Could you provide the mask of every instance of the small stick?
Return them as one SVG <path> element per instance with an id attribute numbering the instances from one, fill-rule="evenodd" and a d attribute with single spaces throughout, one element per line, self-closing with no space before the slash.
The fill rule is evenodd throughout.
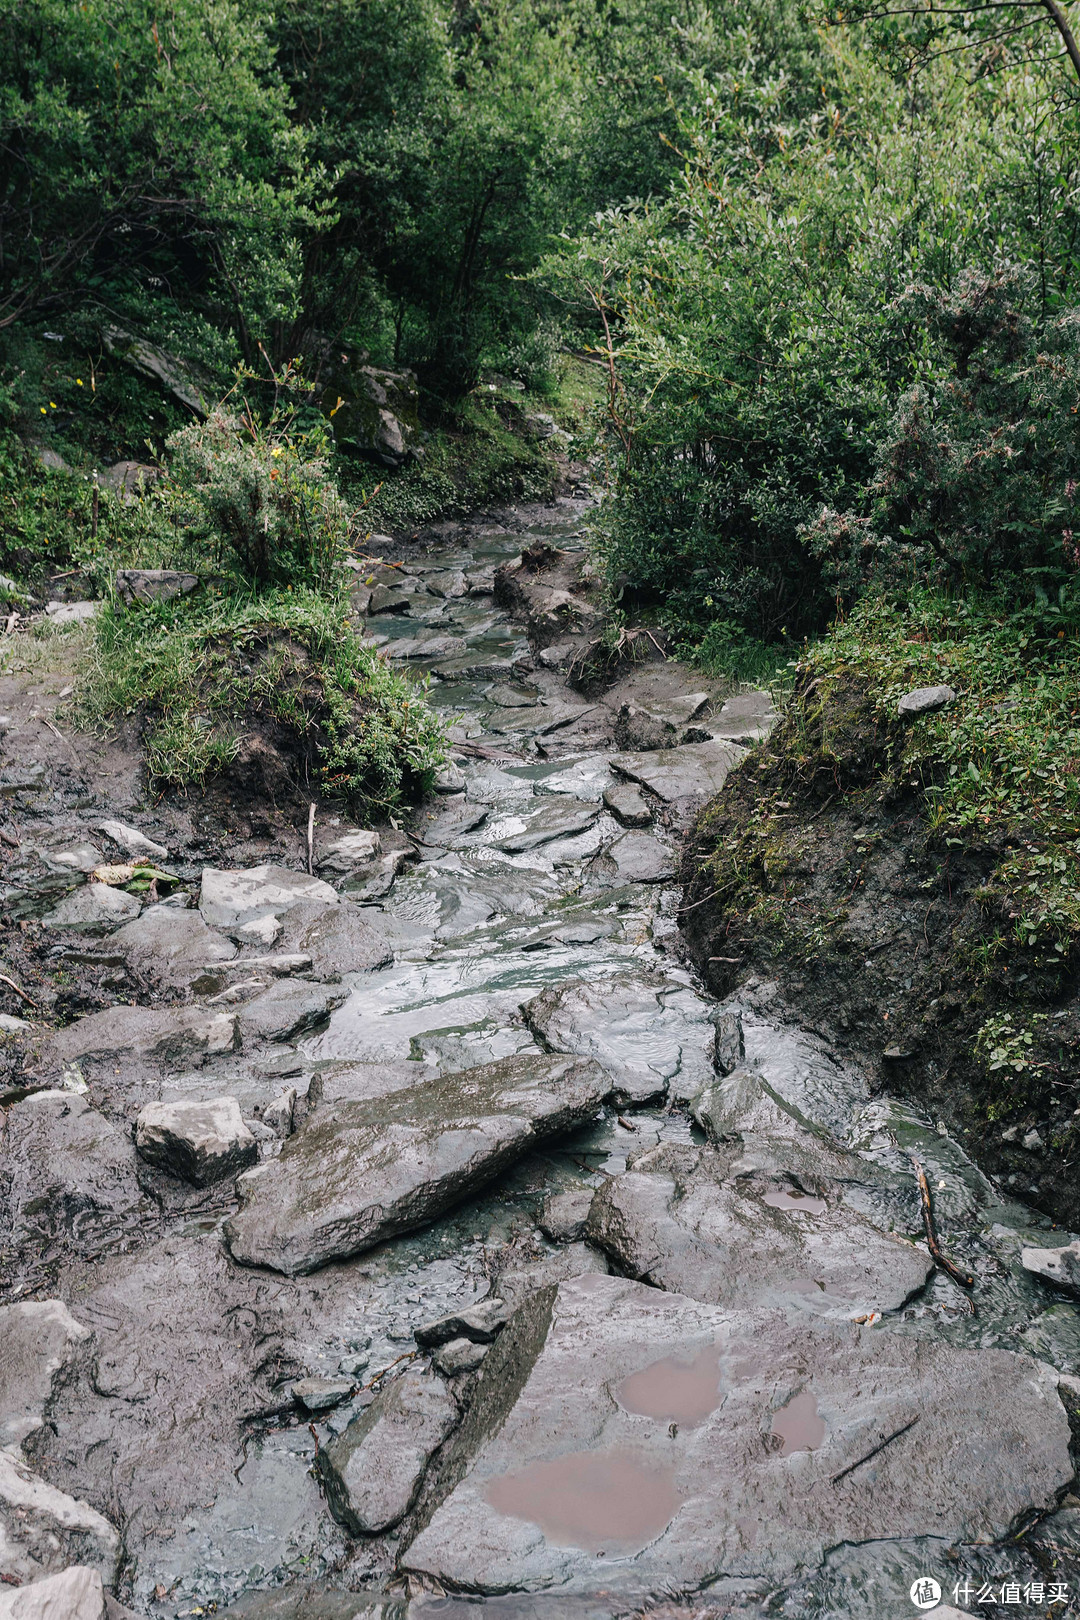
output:
<path id="1" fill-rule="evenodd" d="M 689 905 L 678 908 L 678 914 L 682 914 L 698 907 L 717 897 L 722 890 L 716 889 L 708 894 L 700 900 Z"/>
<path id="2" fill-rule="evenodd" d="M 308 1422 L 308 1428 L 315 1442 L 315 1457 L 318 1458 L 320 1450 L 320 1444 L 318 1435 L 314 1422 Z"/>
<path id="3" fill-rule="evenodd" d="M 8 985 L 11 989 L 34 1009 L 38 1011 L 38 1004 L 7 975 L 0 971 L 0 981 Z"/>
<path id="4" fill-rule="evenodd" d="M 936 1263 L 956 1282 L 965 1289 L 971 1289 L 974 1285 L 975 1278 L 959 1270 L 942 1252 L 937 1238 L 933 1216 L 929 1183 L 924 1169 L 920 1162 L 912 1156 L 920 1193 L 924 1226 L 929 1250 Z"/>
<path id="5" fill-rule="evenodd" d="M 307 848 L 307 870 L 309 875 L 313 875 L 313 842 L 316 807 L 315 802 L 310 802 L 309 809 L 306 838 Z"/>
<path id="6" fill-rule="evenodd" d="M 832 1476 L 831 1482 L 834 1486 L 854 1471 L 876 1456 L 895 1440 L 911 1430 L 920 1419 L 916 1416 L 903 1426 L 892 1433 L 862 1457 Z"/>
<path id="7" fill-rule="evenodd" d="M 617 1115 L 617 1122 L 619 1126 L 629 1131 L 636 1133 L 638 1130 L 638 1126 L 622 1115 Z"/>
<path id="8" fill-rule="evenodd" d="M 11 847 L 18 849 L 21 845 L 20 840 L 16 837 L 0 827 L 0 839 Z"/>

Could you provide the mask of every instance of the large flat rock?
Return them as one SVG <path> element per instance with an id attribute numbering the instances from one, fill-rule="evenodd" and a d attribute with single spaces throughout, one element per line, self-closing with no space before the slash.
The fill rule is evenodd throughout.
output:
<path id="1" fill-rule="evenodd" d="M 1071 1476 L 1068 1423 L 1051 1371 L 1030 1358 L 1002 1350 L 964 1351 L 936 1342 L 774 1311 L 726 1311 L 622 1279 L 593 1274 L 536 1294 L 516 1314 L 480 1368 L 478 1392 L 466 1420 L 444 1449 L 423 1526 L 402 1557 L 404 1567 L 472 1592 L 614 1590 L 642 1598 L 726 1576 L 783 1579 L 817 1567 L 836 1544 L 933 1536 L 952 1544 L 1003 1538 L 1021 1514 L 1044 1511 Z"/>
<path id="2" fill-rule="evenodd" d="M 443 1442 L 458 1420 L 458 1409 L 443 1380 L 434 1375 L 410 1369 L 384 1387 L 372 1405 L 353 1419 L 344 1431 L 319 1453 L 318 1465 L 333 1515 L 354 1535 L 379 1533 L 400 1522 L 415 1500 L 430 1454 Z"/>
<path id="3" fill-rule="evenodd" d="M 0 1449 L 0 1572 L 26 1583 L 60 1573 L 71 1564 L 90 1566 L 100 1577 L 111 1584 L 115 1577 L 120 1545 L 116 1529 L 85 1501 L 73 1498 L 41 1478 L 20 1457 Z"/>
<path id="4" fill-rule="evenodd" d="M 200 888 L 200 910 L 205 921 L 213 927 L 223 929 L 236 928 L 268 918 L 281 919 L 293 906 L 312 901 L 327 905 L 338 904 L 338 897 L 331 885 L 321 880 L 275 864 L 268 864 L 244 870 L 204 868 Z"/>
<path id="5" fill-rule="evenodd" d="M 88 1015 L 56 1033 L 49 1044 L 50 1056 L 62 1063 L 129 1052 L 156 1057 L 168 1062 L 191 1061 L 232 1051 L 239 1040 L 235 1013 L 196 1007 L 166 1008 L 119 1006 Z"/>
<path id="6" fill-rule="evenodd" d="M 514 1057 L 454 1074 L 440 1076 L 373 1100 L 323 1103 L 312 1112 L 274 1160 L 240 1184 L 247 1202 L 225 1227 L 232 1256 L 247 1265 L 265 1265 L 293 1276 L 364 1250 L 393 1235 L 426 1224 L 462 1198 L 477 1190 L 540 1141 L 576 1128 L 589 1119 L 612 1086 L 607 1073 L 594 1061 L 532 1055 Z"/>
<path id="7" fill-rule="evenodd" d="M 208 926 L 198 911 L 160 904 L 148 908 L 142 915 L 127 923 L 111 936 L 109 943 L 123 951 L 130 964 L 143 974 L 163 984 L 185 986 L 200 976 L 207 967 L 232 960 L 237 955 L 237 947 Z"/>
<path id="8" fill-rule="evenodd" d="M 84 1565 L 73 1565 L 64 1571 L 33 1582 L 30 1586 L 0 1593 L 0 1620 L 108 1620 L 102 1581 L 98 1571 Z"/>
<path id="9" fill-rule="evenodd" d="M 613 755 L 610 761 L 611 768 L 621 776 L 645 786 L 667 803 L 712 797 L 722 789 L 731 770 L 746 756 L 744 749 L 729 741 L 711 740 L 679 747 Z"/>
<path id="10" fill-rule="evenodd" d="M 68 1372 L 80 1345 L 91 1336 L 88 1329 L 73 1318 L 62 1300 L 29 1301 L 0 1307 L 0 1344 L 4 1348 L 0 1363 L 0 1448 L 19 1446 L 42 1427 L 45 1420 L 44 1409 L 58 1381 Z"/>

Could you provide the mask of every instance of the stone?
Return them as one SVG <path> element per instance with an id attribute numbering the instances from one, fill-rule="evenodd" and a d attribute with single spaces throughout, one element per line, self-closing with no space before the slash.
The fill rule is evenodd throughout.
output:
<path id="1" fill-rule="evenodd" d="M 100 1573 L 96 1569 L 75 1564 L 60 1572 L 13 1591 L 0 1591 L 0 1620 L 110 1620 Z"/>
<path id="2" fill-rule="evenodd" d="M 898 1311 L 925 1285 L 934 1265 L 926 1250 L 876 1228 L 844 1201 L 844 1182 L 808 1174 L 797 1147 L 788 1158 L 776 1148 L 761 1169 L 737 1147 L 710 1151 L 662 1146 L 635 1162 L 632 1169 L 606 1180 L 593 1199 L 584 1233 L 624 1274 L 711 1304 L 781 1306 L 850 1321 Z M 852 1156 L 847 1169 L 852 1183 L 858 1182 L 858 1162 Z"/>
<path id="3" fill-rule="evenodd" d="M 938 712 L 953 702 L 956 697 L 955 691 L 947 685 L 935 686 L 915 689 L 905 695 L 899 700 L 897 712 L 902 719 L 913 720 L 921 716 Z"/>
<path id="4" fill-rule="evenodd" d="M 462 570 L 452 570 L 425 576 L 424 582 L 428 591 L 439 597 L 446 599 L 460 598 L 468 594 L 470 587 Z"/>
<path id="5" fill-rule="evenodd" d="M 430 1079 L 367 1101 L 323 1102 L 313 1110 L 244 1194 L 246 1202 L 226 1224 L 226 1240 L 234 1259 L 295 1275 L 362 1251 L 391 1236 L 424 1225 L 473 1192 L 538 1143 L 580 1126 L 593 1115 L 611 1080 L 595 1062 L 525 1055 Z"/>
<path id="6" fill-rule="evenodd" d="M 466 781 L 463 771 L 452 761 L 439 768 L 435 775 L 432 786 L 435 793 L 446 795 L 461 793 L 465 791 Z"/>
<path id="7" fill-rule="evenodd" d="M 587 1275 L 541 1292 L 521 1306 L 482 1366 L 470 1411 L 435 1463 L 419 1532 L 398 1556 L 402 1569 L 468 1592 L 622 1593 L 637 1604 L 675 1589 L 695 1590 L 724 1575 L 776 1583 L 820 1566 L 828 1549 L 841 1544 L 937 1537 L 942 1546 L 998 1540 L 1023 1515 L 1043 1512 L 1071 1476 L 1068 1424 L 1050 1368 L 1008 1350 L 969 1350 L 871 1328 L 854 1329 L 775 1311 L 724 1310 L 616 1277 Z"/>
<path id="8" fill-rule="evenodd" d="M 265 1106 L 262 1112 L 262 1121 L 279 1139 L 284 1140 L 292 1133 L 297 1096 L 296 1088 L 289 1088 Z"/>
<path id="9" fill-rule="evenodd" d="M 120 461 L 97 473 L 97 481 L 101 489 L 115 493 L 122 504 L 128 505 L 142 497 L 163 475 L 163 469 L 153 464 L 142 463 L 129 459 Z"/>
<path id="10" fill-rule="evenodd" d="M 673 882 L 678 874 L 673 850 L 650 834 L 628 831 L 605 847 L 595 864 L 599 870 L 608 872 L 617 884 Z"/>
<path id="11" fill-rule="evenodd" d="M 63 626 L 88 622 L 96 617 L 102 605 L 100 601 L 85 601 L 71 602 L 51 601 L 46 604 L 45 612 L 48 618 L 54 625 Z"/>
<path id="12" fill-rule="evenodd" d="M 309 1377 L 297 1381 L 291 1387 L 292 1398 L 312 1415 L 333 1409 L 351 1396 L 356 1386 L 350 1378 L 329 1379 L 322 1377 Z"/>
<path id="13" fill-rule="evenodd" d="M 405 591 L 395 584 L 390 586 L 379 584 L 372 591 L 368 610 L 370 615 L 401 613 L 408 613 L 413 605 L 414 598 L 412 591 Z"/>
<path id="14" fill-rule="evenodd" d="M 206 1186 L 235 1174 L 258 1159 L 257 1141 L 242 1119 L 238 1103 L 233 1097 L 220 1097 L 205 1101 L 166 1101 L 149 1104 L 141 1110 L 136 1123 L 135 1140 L 137 1151 L 148 1163 L 196 1186 Z"/>
<path id="15" fill-rule="evenodd" d="M 139 898 L 120 888 L 115 888 L 103 883 L 91 882 L 79 888 L 61 900 L 53 910 L 45 914 L 41 921 L 46 927 L 103 936 L 140 915 L 142 907 Z"/>
<path id="16" fill-rule="evenodd" d="M 526 1024 L 544 1048 L 593 1056 L 611 1073 L 616 1099 L 639 1104 L 663 1095 L 672 1085 L 678 1097 L 692 1097 L 713 1078 L 712 1048 L 713 1030 L 711 1005 L 687 986 L 655 975 L 618 974 L 606 979 L 565 981 L 544 991 L 521 1008 Z"/>
<path id="17" fill-rule="evenodd" d="M 232 936 L 240 945 L 255 945 L 270 947 L 279 942 L 284 932 L 284 924 L 280 919 L 271 914 L 253 919 L 236 927 L 232 932 Z"/>
<path id="18" fill-rule="evenodd" d="M 222 929 L 232 929 L 271 918 L 279 921 L 295 906 L 312 901 L 327 905 L 337 905 L 339 897 L 331 885 L 320 879 L 277 865 L 268 864 L 244 870 L 228 870 L 205 867 L 202 873 L 199 907 L 204 919 L 210 926 Z M 277 939 L 268 939 L 265 944 L 275 944 Z"/>
<path id="19" fill-rule="evenodd" d="M 320 1449 L 316 1463 L 324 1483 L 328 1505 L 335 1518 L 353 1535 L 379 1534 L 400 1522 L 415 1501 L 431 1453 L 445 1440 L 459 1418 L 457 1408 L 442 1379 L 410 1369 L 384 1387 L 372 1405 L 355 1417 L 342 1434 Z"/>
<path id="20" fill-rule="evenodd" d="M 203 378 L 191 365 L 148 341 L 116 328 L 106 328 L 101 337 L 107 353 L 122 360 L 139 373 L 155 381 L 201 418 L 209 414 L 211 385 L 208 378 Z"/>
<path id="21" fill-rule="evenodd" d="M 389 645 L 389 655 L 392 660 L 437 659 L 447 658 L 463 653 L 466 649 L 466 643 L 463 637 L 451 635 L 436 635 L 417 639 L 404 639 L 396 640 Z"/>
<path id="22" fill-rule="evenodd" d="M 156 1057 L 172 1063 L 232 1052 L 238 1044 L 237 1015 L 194 1007 L 162 1008 L 119 1006 L 89 1015 L 54 1033 L 50 1045 L 51 1056 L 65 1064 L 87 1057 L 105 1057 L 124 1052 Z"/>
<path id="23" fill-rule="evenodd" d="M 332 420 L 335 442 L 387 468 L 400 468 L 409 457 L 423 452 L 412 443 L 420 429 L 417 414 L 418 391 L 415 377 L 409 371 L 392 371 L 361 363 L 358 355 L 332 351 L 328 356 L 329 370 L 323 369 L 324 384 L 318 399 L 324 414 Z M 370 535 L 367 544 L 394 545 L 392 538 Z"/>
<path id="24" fill-rule="evenodd" d="M 187 986 L 209 968 L 232 961 L 237 955 L 237 946 L 208 926 L 198 911 L 181 909 L 160 903 L 149 907 L 138 917 L 120 927 L 109 939 L 139 973 L 157 982 L 178 987 Z"/>
<path id="25" fill-rule="evenodd" d="M 554 1242 L 576 1242 L 583 1235 L 595 1192 L 593 1188 L 582 1187 L 558 1194 L 546 1200 L 538 1223 L 541 1231 Z"/>
<path id="26" fill-rule="evenodd" d="M 453 1377 L 463 1373 L 474 1371 L 484 1359 L 488 1350 L 488 1345 L 466 1338 L 459 1338 L 448 1341 L 434 1352 L 432 1359 L 435 1366 L 444 1376 Z"/>
<path id="27" fill-rule="evenodd" d="M 620 782 L 606 789 L 603 795 L 603 803 L 621 825 L 628 828 L 645 828 L 651 825 L 652 817 L 648 804 L 639 787 L 626 782 Z"/>
<path id="28" fill-rule="evenodd" d="M 673 747 L 678 741 L 677 728 L 669 720 L 631 704 L 623 704 L 618 712 L 614 729 L 614 740 L 617 747 L 629 751 L 651 751 Z"/>
<path id="29" fill-rule="evenodd" d="M 97 824 L 100 830 L 128 854 L 132 856 L 148 856 L 155 860 L 166 860 L 169 855 L 169 849 L 151 839 L 137 829 L 115 820 L 106 820 Z"/>
<path id="30" fill-rule="evenodd" d="M 582 643 L 574 640 L 561 640 L 550 644 L 538 653 L 538 662 L 544 669 L 561 670 L 568 668 L 574 659 L 582 650 Z"/>
<path id="31" fill-rule="evenodd" d="M 302 981 L 281 981 L 244 1005 L 238 1013 L 239 1027 L 244 1041 L 286 1042 L 318 1028 L 328 1020 L 331 1013 L 347 999 L 348 992 Z"/>
<path id="32" fill-rule="evenodd" d="M 410 937 L 410 929 L 392 917 L 342 897 L 336 907 L 307 902 L 286 914 L 285 925 L 289 950 L 310 954 L 314 973 L 323 978 L 339 978 L 346 973 L 369 972 L 393 962 L 396 948 L 404 945 Z"/>
<path id="33" fill-rule="evenodd" d="M 115 1528 L 98 1511 L 44 1481 L 24 1461 L 7 1450 L 0 1450 L 0 1570 L 28 1583 L 62 1572 L 70 1564 L 84 1564 L 110 1584 L 115 1578 L 120 1542 Z"/>
<path id="34" fill-rule="evenodd" d="M 511 1315 L 511 1309 L 500 1296 L 490 1296 L 478 1304 L 429 1323 L 415 1330 L 414 1336 L 420 1348 L 433 1348 L 460 1338 L 483 1344 L 492 1343 Z"/>
<path id="35" fill-rule="evenodd" d="M 727 700 L 721 708 L 719 716 L 702 720 L 702 726 L 713 737 L 748 743 L 766 739 L 771 733 L 779 718 L 775 712 L 771 694 L 767 691 L 756 691 L 737 695 Z"/>
<path id="36" fill-rule="evenodd" d="M 745 751 L 732 742 L 714 741 L 660 749 L 651 752 L 616 754 L 610 760 L 611 770 L 647 788 L 665 803 L 711 798 L 721 791 L 731 770 L 745 757 Z"/>
<path id="37" fill-rule="evenodd" d="M 0 1306 L 0 1344 L 4 1348 L 0 1363 L 0 1448 L 18 1447 L 41 1428 L 45 1420 L 44 1410 L 59 1382 L 69 1373 L 80 1345 L 89 1340 L 91 1331 L 74 1319 L 62 1301 L 54 1299 Z"/>
<path id="38" fill-rule="evenodd" d="M 93 1257 L 134 1232 L 150 1211 L 137 1181 L 135 1153 L 129 1136 L 92 1107 L 84 1097 L 66 1089 L 33 1092 L 8 1110 L 4 1146 L 5 1169 L 0 1194 L 0 1210 L 6 1210 L 2 1224 L 17 1245 L 63 1243 L 77 1253 Z"/>
<path id="39" fill-rule="evenodd" d="M 492 846 L 511 854 L 525 852 L 557 839 L 573 837 L 589 829 L 596 821 L 600 812 L 600 805 L 564 796 L 553 796 L 549 798 L 537 798 L 535 810 L 531 805 L 513 818 L 519 825 L 514 829 L 492 839 Z"/>
<path id="40" fill-rule="evenodd" d="M 374 831 L 354 829 L 334 837 L 332 842 L 321 846 L 315 863 L 319 869 L 347 874 L 374 861 L 381 851 L 380 835 Z"/>
<path id="41" fill-rule="evenodd" d="M 1076 1239 L 1069 1244 L 1058 1248 L 1024 1247 L 1021 1252 L 1021 1264 L 1033 1274 L 1072 1294 L 1080 1296 L 1080 1239 Z"/>
<path id="42" fill-rule="evenodd" d="M 124 602 L 129 605 L 171 601 L 182 595 L 190 594 L 200 583 L 198 576 L 184 571 L 161 569 L 130 569 L 119 569 L 116 574 L 116 587 Z"/>

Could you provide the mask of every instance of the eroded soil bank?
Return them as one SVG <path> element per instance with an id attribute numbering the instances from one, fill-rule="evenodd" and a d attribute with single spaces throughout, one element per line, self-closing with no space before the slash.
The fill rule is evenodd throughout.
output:
<path id="1" fill-rule="evenodd" d="M 699 978 L 684 948 L 736 957 L 687 911 L 679 876 L 684 837 L 708 802 L 739 792 L 776 720 L 766 694 L 729 694 L 659 657 L 603 668 L 579 538 L 580 502 L 448 527 L 391 574 L 357 578 L 356 613 L 391 655 L 427 672 L 452 731 L 453 765 L 414 818 L 370 832 L 321 810 L 308 873 L 304 823 L 268 804 L 146 804 L 130 752 L 54 735 L 44 675 L 10 694 L 5 783 L 5 975 L 37 1002 L 5 1001 L 0 1399 L 0 1604 L 67 1581 L 67 1613 L 117 1616 L 329 1617 L 711 1615 L 750 1619 L 909 1615 L 913 1582 L 932 1577 L 962 1612 L 1011 1613 L 1010 1580 L 1067 1614 L 1080 1578 L 1080 1503 L 1075 1492 L 1080 1323 L 1064 1233 L 982 1173 L 945 1121 L 883 1091 L 880 1075 L 760 971 Z M 141 896 L 87 878 L 150 838 L 171 881 Z M 946 1269 L 928 1250 L 916 1165 L 923 1170 Z M 962 1583 L 996 1594 L 976 1610 Z"/>

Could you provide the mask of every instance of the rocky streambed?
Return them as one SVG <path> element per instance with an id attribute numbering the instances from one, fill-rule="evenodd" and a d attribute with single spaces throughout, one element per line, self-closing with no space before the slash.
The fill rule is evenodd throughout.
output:
<path id="1" fill-rule="evenodd" d="M 91 795 L 58 791 L 46 770 L 6 774 L 22 837 L 6 871 L 6 914 L 42 933 L 58 965 L 95 973 L 99 1008 L 51 1033 L 33 1018 L 4 1018 L 0 1368 L 0 1615 L 329 1617 L 681 1615 L 896 1618 L 917 1612 L 920 1581 L 941 1587 L 941 1612 L 1070 1614 L 1080 1608 L 1080 1499 L 1074 1495 L 1080 1403 L 1080 1268 L 1065 1234 L 994 1187 L 941 1125 L 873 1088 L 820 1034 L 780 1022 L 769 983 L 752 981 L 723 1004 L 704 994 L 680 951 L 680 834 L 773 721 L 766 694 L 724 695 L 667 661 L 642 662 L 583 697 L 565 679 L 588 645 L 588 601 L 575 593 L 578 505 L 458 526 L 403 568 L 357 566 L 355 608 L 391 655 L 428 672 L 454 741 L 454 764 L 414 820 L 376 835 L 324 816 L 316 822 L 310 874 L 299 843 L 284 858 L 208 859 L 151 810 L 120 820 Z M 168 898 L 138 897 L 85 877 L 144 839 L 180 877 Z"/>

